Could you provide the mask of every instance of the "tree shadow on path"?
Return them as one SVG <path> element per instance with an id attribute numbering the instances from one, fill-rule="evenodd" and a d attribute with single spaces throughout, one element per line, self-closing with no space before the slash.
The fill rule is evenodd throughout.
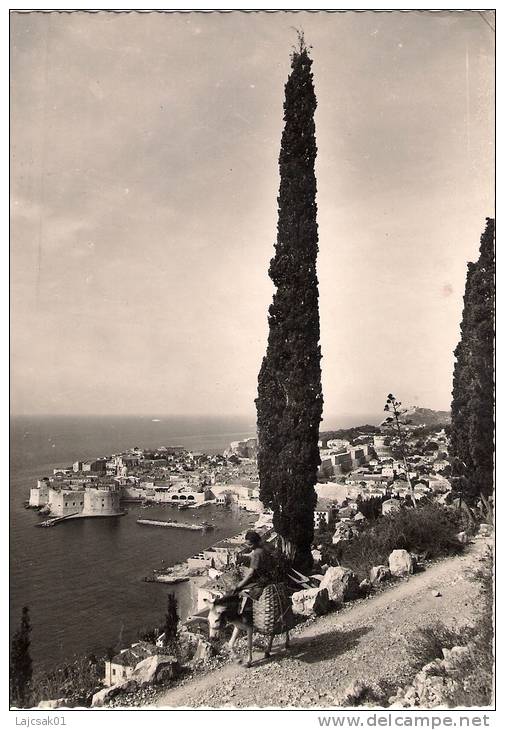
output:
<path id="1" fill-rule="evenodd" d="M 289 656 L 304 662 L 313 663 L 333 658 L 353 649 L 359 645 L 361 638 L 372 630 L 373 626 L 369 626 L 347 631 L 332 631 L 312 637 L 301 637 L 292 641 L 291 647 L 288 652 Z"/>

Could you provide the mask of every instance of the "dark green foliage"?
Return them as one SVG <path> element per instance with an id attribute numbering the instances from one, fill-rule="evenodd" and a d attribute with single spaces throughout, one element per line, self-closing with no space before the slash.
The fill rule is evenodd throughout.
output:
<path id="1" fill-rule="evenodd" d="M 347 429 L 343 429 L 321 432 L 320 434 L 320 438 L 326 441 L 333 439 L 344 439 L 353 443 L 356 438 L 365 435 L 381 434 L 381 430 L 380 427 L 367 424 L 366 425 L 351 427 Z"/>
<path id="2" fill-rule="evenodd" d="M 10 697 L 11 705 L 18 707 L 24 707 L 29 706 L 30 694 L 30 686 L 33 672 L 32 665 L 32 660 L 30 654 L 30 639 L 31 627 L 28 607 L 24 606 L 22 610 L 21 622 L 19 627 L 14 634 L 11 645 L 10 660 Z"/>
<path id="3" fill-rule="evenodd" d="M 139 630 L 137 634 L 139 641 L 144 641 L 153 644 L 155 644 L 158 637 L 160 633 L 160 629 L 156 628 L 144 628 Z"/>
<path id="4" fill-rule="evenodd" d="M 90 706 L 93 694 L 103 688 L 102 681 L 104 677 L 105 667 L 104 659 L 93 657 L 78 656 L 73 661 L 48 672 L 36 674 L 33 679 L 32 686 L 32 695 L 31 702 L 33 706 L 37 705 L 40 701 L 55 698 L 66 698 L 70 706 Z M 111 659 L 115 652 L 111 650 L 107 659 Z"/>
<path id="5" fill-rule="evenodd" d="M 334 546 L 326 546 L 322 561 L 332 564 L 335 560 L 356 573 L 360 579 L 367 578 L 370 568 L 377 565 L 387 564 L 390 553 L 395 549 L 403 549 L 432 558 L 458 553 L 462 548 L 456 538 L 457 533 L 464 528 L 464 517 L 458 510 L 430 503 L 418 505 L 417 509 L 404 509 L 379 518 L 364 525 L 361 533 L 350 542 Z"/>
<path id="6" fill-rule="evenodd" d="M 105 656 L 108 661 L 111 661 L 115 655 L 116 653 L 114 649 L 115 648 L 108 646 L 105 651 Z"/>
<path id="7" fill-rule="evenodd" d="M 318 444 L 322 405 L 319 335 L 318 286 L 316 263 L 318 249 L 315 165 L 316 150 L 314 116 L 316 105 L 311 69 L 312 62 L 301 37 L 299 48 L 292 54 L 292 69 L 285 87 L 284 118 L 285 122 L 280 151 L 280 187 L 278 201 L 278 229 L 275 255 L 270 264 L 269 274 L 276 288 L 269 312 L 269 333 L 267 351 L 259 373 L 257 407 L 258 441 L 258 465 L 260 480 L 260 499 L 274 511 L 273 521 L 285 553 L 301 568 L 311 563 L 310 548 L 313 536 L 313 513 L 316 502 L 315 485 L 320 462 Z"/>
<path id="8" fill-rule="evenodd" d="M 177 610 L 178 604 L 174 593 L 170 592 L 167 595 L 167 607 L 163 629 L 164 634 L 163 643 L 164 647 L 167 647 L 175 651 L 177 643 L 177 635 L 179 618 Z"/>
<path id="9" fill-rule="evenodd" d="M 450 432 L 450 425 L 442 422 L 430 425 L 416 427 L 414 433 L 415 437 L 424 436 L 437 433 L 444 429 L 446 434 L 449 436 Z"/>
<path id="10" fill-rule="evenodd" d="M 451 408 L 452 422 L 450 446 L 450 453 L 453 458 L 453 486 L 471 501 L 475 501 L 481 494 L 488 498 L 493 492 L 494 418 L 494 308 L 495 286 L 494 233 L 494 220 L 488 218 L 486 228 L 481 238 L 479 260 L 475 263 L 469 263 L 468 267 L 461 327 L 461 338 L 454 352 L 456 358 L 453 376 L 453 398 Z"/>
<path id="11" fill-rule="evenodd" d="M 382 512 L 382 503 L 391 497 L 390 493 L 385 495 L 365 498 L 359 495 L 357 499 L 357 506 L 358 512 L 361 512 L 368 520 L 374 520 L 381 516 Z"/>
<path id="12" fill-rule="evenodd" d="M 329 531 L 329 527 L 326 519 L 323 515 L 319 521 L 317 531 L 318 529 L 318 533 L 328 533 Z"/>

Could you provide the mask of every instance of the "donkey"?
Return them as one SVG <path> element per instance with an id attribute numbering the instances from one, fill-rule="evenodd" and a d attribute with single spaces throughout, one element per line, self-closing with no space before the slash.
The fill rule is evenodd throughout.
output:
<path id="1" fill-rule="evenodd" d="M 204 600 L 209 609 L 208 619 L 209 629 L 209 637 L 214 638 L 218 637 L 221 630 L 226 625 L 233 625 L 233 630 L 232 635 L 227 645 L 234 660 L 239 663 L 243 663 L 236 653 L 234 648 L 238 637 L 241 632 L 245 632 L 247 636 L 248 655 L 248 659 L 244 666 L 249 667 L 252 665 L 253 625 L 251 614 L 243 613 L 239 613 L 239 596 L 234 596 L 230 597 L 224 596 Z M 267 646 L 264 653 L 265 659 L 270 657 L 274 635 L 273 633 L 268 636 Z M 285 649 L 289 649 L 289 631 L 286 627 Z"/>

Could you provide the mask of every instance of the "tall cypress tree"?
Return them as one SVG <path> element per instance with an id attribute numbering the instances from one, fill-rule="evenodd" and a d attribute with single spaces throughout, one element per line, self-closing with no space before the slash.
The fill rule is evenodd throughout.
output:
<path id="1" fill-rule="evenodd" d="M 314 114 L 317 104 L 313 85 L 312 64 L 303 36 L 299 33 L 299 45 L 292 55 L 291 72 L 285 86 L 284 125 L 279 161 L 280 175 L 277 235 L 274 258 L 270 262 L 269 274 L 276 288 L 269 312 L 269 332 L 267 350 L 259 373 L 257 407 L 258 443 L 258 465 L 260 480 L 260 497 L 264 504 L 273 509 L 273 524 L 281 540 L 283 551 L 295 565 L 306 569 L 311 563 L 310 549 L 314 531 L 313 516 L 316 499 L 314 487 L 320 462 L 318 440 L 323 401 L 321 389 L 318 295 L 316 268 L 318 245 L 315 164 L 316 152 Z"/>
<path id="2" fill-rule="evenodd" d="M 456 358 L 453 379 L 452 423 L 450 451 L 455 460 L 454 472 L 458 478 L 461 492 L 473 502 L 481 494 L 488 498 L 493 492 L 494 420 L 494 305 L 495 295 L 494 220 L 488 217 L 485 230 L 481 238 L 478 262 L 468 264 L 460 340 L 455 351 Z"/>
<path id="3" fill-rule="evenodd" d="M 10 660 L 10 685 L 11 705 L 18 707 L 24 707 L 28 705 L 30 694 L 30 685 L 32 677 L 32 660 L 30 654 L 30 639 L 31 627 L 29 615 L 29 609 L 25 606 L 22 610 L 22 615 L 20 625 L 14 634 L 11 645 Z"/>
<path id="4" fill-rule="evenodd" d="M 170 592 L 167 595 L 167 606 L 163 628 L 164 636 L 163 645 L 171 650 L 175 652 L 177 648 L 177 635 L 179 618 L 177 609 L 178 605 L 177 600 L 174 593 Z"/>

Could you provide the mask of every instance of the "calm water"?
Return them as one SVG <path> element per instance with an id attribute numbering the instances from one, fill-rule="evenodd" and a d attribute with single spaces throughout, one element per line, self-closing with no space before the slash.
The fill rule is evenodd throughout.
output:
<path id="1" fill-rule="evenodd" d="M 253 516 L 235 513 L 211 506 L 183 513 L 185 521 L 213 520 L 221 529 L 205 534 L 136 525 L 138 516 L 167 518 L 174 515 L 173 507 L 163 506 L 146 509 L 129 505 L 126 517 L 72 521 L 47 530 L 34 527 L 40 520 L 36 512 L 24 509 L 23 504 L 37 478 L 51 474 L 54 467 L 68 465 L 75 460 L 110 454 L 135 446 L 144 447 L 179 445 L 209 453 L 223 451 L 231 441 L 255 435 L 254 419 L 232 418 L 168 418 L 160 416 L 160 421 L 139 417 L 16 417 L 11 423 L 10 541 L 11 567 L 10 603 L 11 609 L 11 632 L 18 623 L 23 604 L 30 607 L 32 622 L 32 655 L 36 668 L 46 668 L 77 653 L 98 652 L 108 647 L 117 648 L 136 638 L 139 628 L 155 626 L 163 617 L 167 590 L 173 590 L 177 596 L 182 617 L 189 612 L 192 600 L 189 583 L 170 587 L 142 582 L 142 578 L 156 568 L 177 563 L 219 540 L 239 532 Z M 363 418 L 345 420 L 344 426 L 370 422 Z M 335 428 L 336 424 L 327 423 L 325 428 Z"/>
<path id="2" fill-rule="evenodd" d="M 221 529 L 205 534 L 139 526 L 135 520 L 140 516 L 167 518 L 176 514 L 173 508 L 162 506 L 142 510 L 138 505 L 128 505 L 128 514 L 121 518 L 84 520 L 61 524 L 48 530 L 34 528 L 41 519 L 35 511 L 24 509 L 23 503 L 37 477 L 51 474 L 54 466 L 69 464 L 76 459 L 108 454 L 133 446 L 158 446 L 178 443 L 189 448 L 222 452 L 232 440 L 254 434 L 254 425 L 242 419 L 164 419 L 157 423 L 141 418 L 23 418 L 13 419 L 11 426 L 10 544 L 11 548 L 11 626 L 17 626 L 23 604 L 30 607 L 32 622 L 32 657 L 37 667 L 47 667 L 76 653 L 98 651 L 110 646 L 115 647 L 135 638 L 139 628 L 153 626 L 163 618 L 167 586 L 146 583 L 141 580 L 154 568 L 174 564 L 221 539 L 237 533 L 252 515 L 240 515 L 212 506 L 184 513 L 185 521 L 214 520 Z M 170 587 L 177 594 L 180 611 L 184 616 L 189 611 L 191 600 L 189 583 Z"/>

